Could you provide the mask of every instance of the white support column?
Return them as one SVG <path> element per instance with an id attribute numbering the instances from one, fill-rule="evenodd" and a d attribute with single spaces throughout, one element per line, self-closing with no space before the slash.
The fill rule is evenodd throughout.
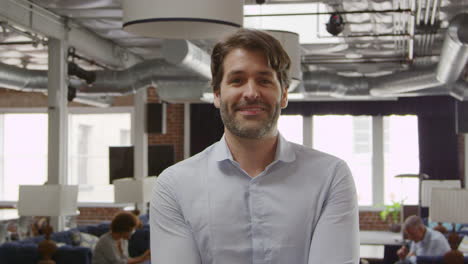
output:
<path id="1" fill-rule="evenodd" d="M 313 116 L 304 116 L 303 119 L 303 144 L 304 146 L 313 147 Z"/>
<path id="2" fill-rule="evenodd" d="M 68 120 L 67 95 L 68 91 L 67 82 L 67 56 L 68 44 L 66 41 L 53 38 L 49 38 L 48 43 L 48 134 L 48 184 L 67 184 L 67 170 L 68 154 L 67 150 L 68 136 Z M 65 227 L 65 221 L 64 217 L 51 217 L 51 224 L 55 231 L 62 231 Z"/>
<path id="3" fill-rule="evenodd" d="M 383 116 L 373 116 L 372 119 L 372 157 L 372 185 L 373 201 L 373 205 L 384 204 L 384 177 L 383 173 L 384 163 L 384 143 Z"/>
<path id="4" fill-rule="evenodd" d="M 464 188 L 467 189 L 468 189 L 468 134 L 463 134 L 464 136 Z"/>
<path id="5" fill-rule="evenodd" d="M 148 176 L 148 136 L 146 130 L 146 112 L 147 92 L 147 88 L 140 88 L 134 96 L 134 104 L 133 127 L 133 134 L 134 156 L 134 178 L 143 178 Z M 141 214 L 143 214 L 146 212 L 147 208 L 146 204 L 138 204 L 137 206 Z"/>
<path id="6" fill-rule="evenodd" d="M 4 145 L 4 114 L 0 114 L 0 168 L 4 168 L 4 163 L 5 165 L 4 158 L 5 160 Z M 4 197 L 5 190 L 4 181 L 5 183 L 4 176 L 4 169 L 0 169 L 0 200 L 5 200 L 6 197 Z"/>
<path id="7" fill-rule="evenodd" d="M 191 112 L 190 111 L 190 103 L 184 103 L 184 159 L 186 159 L 190 157 L 190 143 L 191 145 L 190 136 L 190 125 L 191 127 L 190 116 Z"/>

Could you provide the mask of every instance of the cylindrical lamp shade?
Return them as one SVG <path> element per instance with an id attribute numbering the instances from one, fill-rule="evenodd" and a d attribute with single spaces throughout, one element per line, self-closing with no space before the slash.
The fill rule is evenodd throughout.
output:
<path id="1" fill-rule="evenodd" d="M 59 216 L 76 215 L 77 209 L 78 187 L 77 185 L 55 185 L 22 185 L 19 187 L 18 212 L 19 216 Z"/>
<path id="2" fill-rule="evenodd" d="M 113 181 L 114 189 L 114 203 L 145 203 L 150 201 L 153 188 L 156 181 L 156 177 L 146 177 L 141 179 L 137 178 L 128 178 L 118 179 Z"/>
<path id="3" fill-rule="evenodd" d="M 290 58 L 291 62 L 290 74 L 291 78 L 291 83 L 289 89 L 290 92 L 296 89 L 296 88 L 300 83 L 302 79 L 301 62 L 301 55 L 299 39 L 299 35 L 296 33 L 287 31 L 271 30 L 267 30 L 268 33 L 274 37 L 280 42 Z"/>
<path id="4" fill-rule="evenodd" d="M 440 188 L 434 188 L 432 191 L 430 209 L 430 220 L 438 222 L 448 222 L 464 224 L 468 223 L 468 190 L 462 189 Z"/>
<path id="5" fill-rule="evenodd" d="M 195 1 L 177 0 L 123 0 L 123 27 L 125 31 L 142 36 L 175 39 L 217 39 L 228 33 L 235 31 L 243 25 L 243 1 L 239 0 L 199 0 Z"/>

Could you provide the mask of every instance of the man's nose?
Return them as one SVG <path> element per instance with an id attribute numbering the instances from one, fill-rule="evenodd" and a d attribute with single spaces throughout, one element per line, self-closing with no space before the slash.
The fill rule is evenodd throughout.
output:
<path id="1" fill-rule="evenodd" d="M 244 98 L 247 100 L 256 100 L 259 96 L 259 92 L 258 87 L 254 80 L 250 80 L 246 83 L 244 93 Z"/>

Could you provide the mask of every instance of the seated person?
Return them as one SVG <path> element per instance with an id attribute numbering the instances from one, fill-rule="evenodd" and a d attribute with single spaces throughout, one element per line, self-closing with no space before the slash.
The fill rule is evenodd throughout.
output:
<path id="1" fill-rule="evenodd" d="M 425 227 L 421 218 L 413 214 L 406 219 L 403 227 L 408 239 L 412 240 L 409 251 L 406 246 L 402 246 L 397 252 L 397 256 L 401 259 L 395 263 L 402 264 L 410 263 L 412 264 L 416 263 L 416 256 L 442 256 L 450 250 L 449 244 L 446 238 L 439 232 Z"/>
<path id="2" fill-rule="evenodd" d="M 129 258 L 128 247 L 128 241 L 132 234 L 133 234 L 138 223 L 138 218 L 133 214 L 129 212 L 119 212 L 113 219 L 110 227 L 110 231 L 102 235 L 96 245 L 93 253 L 92 264 L 133 264 L 145 262 L 150 259 L 150 251 L 148 250 L 140 256 L 133 258 Z"/>

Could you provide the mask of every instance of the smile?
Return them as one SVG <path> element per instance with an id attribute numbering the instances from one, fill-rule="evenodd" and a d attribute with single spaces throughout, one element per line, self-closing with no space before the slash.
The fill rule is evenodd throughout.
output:
<path id="1" fill-rule="evenodd" d="M 265 111 L 265 109 L 261 107 L 242 107 L 238 109 L 237 110 L 237 111 L 244 115 L 256 115 L 260 113 Z"/>

